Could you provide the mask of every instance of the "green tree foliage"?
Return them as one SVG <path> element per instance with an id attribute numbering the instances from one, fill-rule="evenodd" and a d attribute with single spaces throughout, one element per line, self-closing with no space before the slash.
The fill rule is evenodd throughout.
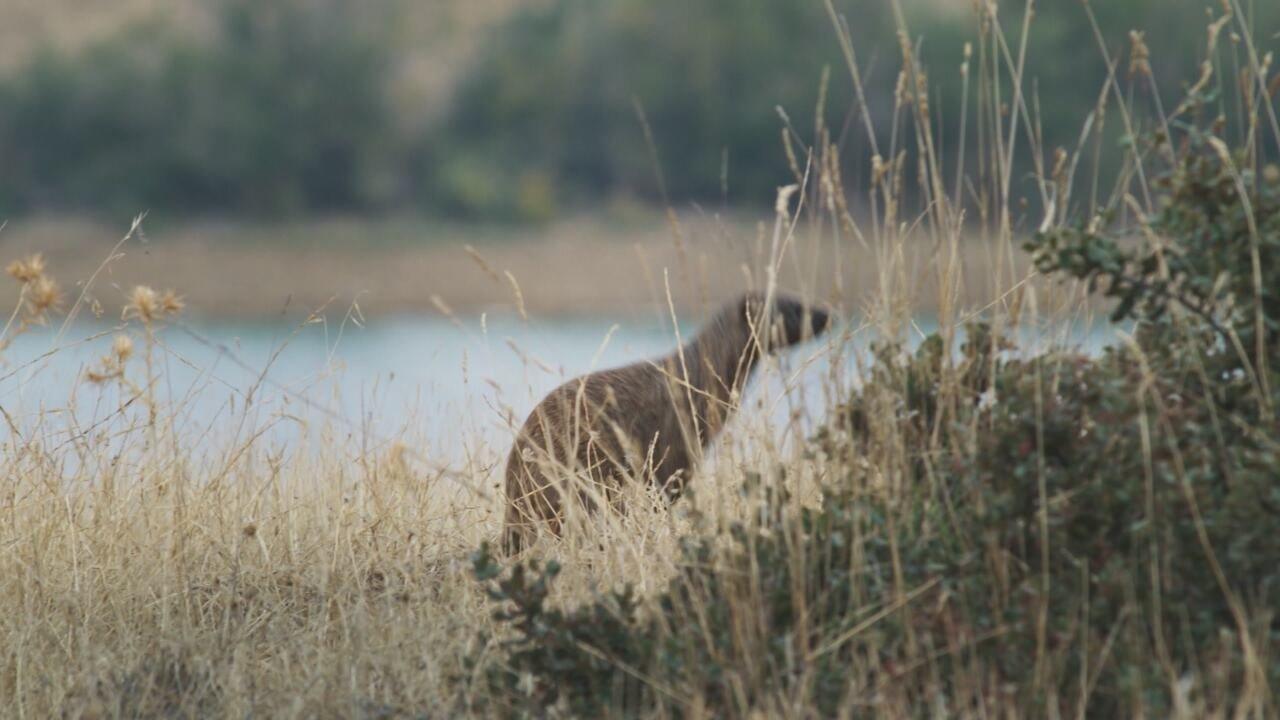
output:
<path id="1" fill-rule="evenodd" d="M 776 109 L 781 106 L 805 135 L 810 134 L 823 66 L 841 60 L 827 9 L 821 2 L 796 3 L 785 0 L 717 0 L 695 3 L 671 2 L 559 0 L 522 13 L 499 31 L 461 89 L 447 134 L 453 141 L 444 154 L 439 201 L 485 210 L 488 199 L 470 190 L 466 177 L 478 165 L 491 180 L 537 171 L 570 194 L 593 196 L 618 192 L 636 193 L 652 201 L 662 201 L 663 191 L 637 109 L 647 118 L 670 198 L 719 201 L 726 195 L 739 202 L 768 202 L 777 186 L 792 176 L 780 137 L 782 122 Z M 839 82 L 832 103 L 841 112 L 848 110 L 848 83 Z M 859 21 L 880 26 L 879 13 L 867 4 Z"/>
<path id="2" fill-rule="evenodd" d="M 274 215 L 311 210 L 363 210 L 391 203 L 447 214 L 535 220 L 619 194 L 654 202 L 754 205 L 771 202 L 775 187 L 793 181 L 816 137 L 816 110 L 853 173 L 847 190 L 859 194 L 870 166 L 866 130 L 825 0 L 546 0 L 517 12 L 482 39 L 437 123 L 412 131 L 393 117 L 396 50 L 404 42 L 386 13 L 338 0 L 215 0 L 213 33 L 199 41 L 156 24 L 140 25 L 72 57 L 48 51 L 0 82 L 0 211 L 47 209 L 256 213 Z M 906 31 L 928 79 L 937 148 L 948 175 L 959 160 L 961 107 L 967 108 L 965 164 L 989 170 L 994 147 L 992 112 L 1009 112 L 1015 96 L 1009 78 L 1022 53 L 1023 0 L 998 2 L 1003 45 L 979 29 L 991 25 L 963 2 L 904 0 Z M 1022 95 L 1045 166 L 1057 147 L 1073 151 L 1107 81 L 1108 67 L 1082 2 L 1039 2 L 1027 37 Z M 1205 2 L 1129 1 L 1091 3 L 1122 96 L 1144 100 L 1154 92 L 1145 73 L 1131 73 L 1130 29 L 1146 30 L 1147 61 L 1167 100 L 1207 53 Z M 903 47 L 890 3 L 831 0 L 848 24 L 882 153 L 912 134 L 908 112 L 894 112 Z M 1086 153 L 1080 176 L 1115 177 L 1125 130 L 1112 95 L 1093 127 L 1102 144 Z M 1258 52 L 1273 50 L 1280 25 L 1280 4 L 1248 2 Z M 1229 111 L 1241 100 L 1237 80 L 1225 73 L 1212 81 L 1212 102 Z M 1243 59 L 1238 25 L 1231 26 L 1216 50 L 1222 68 Z M 1033 152 L 1014 156 L 1015 192 L 1032 196 Z M 1152 128 L 1157 103 L 1133 102 L 1135 131 Z M 964 43 L 973 43 L 968 104 L 960 102 Z M 778 108 L 789 118 L 792 165 Z M 638 107 L 647 119 L 652 146 L 639 118 Z M 998 65 L 1001 81 L 988 81 Z"/>
<path id="3" fill-rule="evenodd" d="M 823 102 L 823 120 L 856 168 L 867 168 L 865 127 L 853 103 L 852 85 L 825 2 L 763 0 L 687 3 L 664 0 L 555 0 L 518 15 L 495 35 L 459 93 L 440 153 L 435 199 L 442 204 L 486 213 L 519 195 L 518 185 L 535 175 L 569 196 L 593 198 L 615 192 L 637 193 L 652 201 L 664 198 L 635 108 L 638 101 L 648 118 L 669 197 L 679 201 L 719 201 L 725 194 L 724 169 L 730 201 L 767 204 L 778 186 L 794 179 L 780 135 L 785 124 L 775 109 L 781 107 L 791 119 L 798 165 L 804 166 L 803 144 L 814 139 L 814 110 Z M 1086 121 L 1108 84 L 1108 56 L 1115 65 L 1117 86 L 1125 96 L 1148 97 L 1153 91 L 1146 74 L 1130 74 L 1130 30 L 1146 30 L 1147 61 L 1164 94 L 1177 92 L 1176 79 L 1191 77 L 1207 52 L 1205 4 L 1155 0 L 1090 3 L 1100 29 L 1097 38 L 1085 6 L 1077 2 L 1038 3 L 1028 34 L 1022 97 L 1046 159 L 1058 146 L 1074 151 Z M 991 21 L 964 7 L 921 0 L 904 3 L 906 28 L 942 113 L 933 127 L 945 166 L 959 162 L 963 50 Z M 894 136 L 909 132 L 906 113 L 895 113 L 892 100 L 903 60 L 898 27 L 886 3 L 834 1 L 832 6 L 846 19 L 872 105 L 868 109 L 883 152 Z M 969 164 L 979 162 L 977 148 L 998 146 L 977 116 L 998 101 L 1005 113 L 1015 98 L 1009 79 L 1020 56 L 1025 2 L 1008 0 L 997 4 L 1004 46 L 990 38 L 973 48 L 967 138 Z M 1094 119 L 1104 139 L 1097 170 L 1101 177 L 1116 177 L 1121 154 L 1113 151 L 1125 133 L 1109 93 L 1110 115 Z M 1265 46 L 1280 24 L 1280 8 L 1267 6 L 1251 13 L 1258 43 Z M 1021 152 L 1014 167 L 1015 186 L 1030 188 L 1033 159 Z M 829 94 L 822 100 L 819 86 L 824 66 L 833 71 Z M 1217 103 L 1236 102 L 1236 89 L 1229 84 L 1218 92 Z M 999 65 L 1000 87 L 979 87 Z M 1239 53 L 1239 45 L 1222 43 L 1221 54 Z M 1154 118 L 1137 116 L 1138 130 Z"/>
<path id="4" fill-rule="evenodd" d="M 341 2 L 223 0 L 216 13 L 217 33 L 206 45 L 194 45 L 156 24 L 139 25 L 72 58 L 45 52 L 30 67 L 0 87 L 0 102 L 7 111 L 0 117 L 0 195 L 11 210 L 32 207 L 63 209 L 102 208 L 131 213 L 146 209 L 280 214 L 303 210 L 362 207 L 377 199 L 371 180 L 391 130 L 385 83 L 388 55 Z"/>
<path id="5" fill-rule="evenodd" d="M 957 354 L 934 335 L 909 356 L 893 341 L 877 348 L 873 371 L 811 448 L 833 470 L 820 507 L 800 507 L 778 492 L 747 492 L 760 503 L 759 524 L 733 526 L 725 543 L 709 528 L 685 540 L 680 573 L 652 602 L 639 600 L 628 590 L 574 610 L 550 609 L 545 601 L 557 568 L 519 565 L 506 576 L 483 549 L 475 558 L 476 571 L 501 609 L 495 617 L 509 629 L 506 661 L 475 666 L 484 691 L 465 694 L 509 715 L 540 716 L 557 707 L 581 716 L 685 715 L 693 706 L 717 716 L 776 712 L 785 698 L 799 699 L 818 716 L 892 708 L 951 715 L 1005 704 L 1034 716 L 1169 716 L 1177 703 L 1275 702 L 1258 688 L 1280 685 L 1280 463 L 1279 284 L 1271 278 L 1280 236 L 1280 172 L 1244 173 L 1245 157 L 1224 153 L 1219 142 L 1193 132 L 1184 158 L 1162 181 L 1161 212 L 1139 237 L 1157 236 L 1163 260 L 1133 249 L 1125 225 L 1054 231 L 1028 244 L 1042 272 L 1082 279 L 1120 299 L 1115 317 L 1137 321 L 1136 340 L 1092 358 L 1061 350 L 1024 358 L 986 325 L 971 325 Z M 1270 263 L 1258 283 L 1257 258 Z"/>

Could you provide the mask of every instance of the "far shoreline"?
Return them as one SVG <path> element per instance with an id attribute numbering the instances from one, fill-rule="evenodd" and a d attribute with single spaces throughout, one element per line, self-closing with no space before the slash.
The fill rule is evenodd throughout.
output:
<path id="1" fill-rule="evenodd" d="M 265 224 L 242 222 L 162 223 L 154 232 L 146 225 L 101 272 L 87 300 L 106 317 L 118 316 L 126 293 L 136 284 L 173 289 L 185 298 L 191 316 L 216 321 L 259 321 L 301 319 L 320 309 L 330 320 L 353 312 L 366 317 L 504 314 L 525 318 L 648 317 L 671 312 L 694 317 L 748 287 L 762 285 L 772 223 L 743 216 L 680 218 L 679 235 L 661 214 L 651 213 L 633 217 L 581 216 L 537 226 L 444 224 L 409 218 L 363 219 L 336 218 Z M 80 295 L 82 285 L 105 261 L 127 228 L 80 218 L 39 217 L 11 222 L 0 231 L 0 262 L 39 252 L 62 287 L 67 307 Z M 821 234 L 800 225 L 779 275 L 779 285 L 854 310 L 881 297 L 878 253 L 851 240 L 834 247 L 829 228 Z M 958 307 L 978 308 L 995 294 L 995 268 L 992 258 L 1003 254 L 980 239 L 964 238 L 959 245 L 964 281 L 958 297 Z M 930 242 L 908 241 L 907 286 L 896 291 L 915 313 L 936 314 L 939 310 L 935 264 L 929 260 Z M 17 284 L 7 280 L 0 291 L 11 308 L 18 295 Z M 1026 273 L 1025 259 L 1015 250 L 1016 272 Z"/>

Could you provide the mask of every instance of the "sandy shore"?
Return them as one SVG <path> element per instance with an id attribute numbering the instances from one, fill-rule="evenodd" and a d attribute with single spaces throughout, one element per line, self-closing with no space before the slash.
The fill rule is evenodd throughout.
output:
<path id="1" fill-rule="evenodd" d="M 118 312 L 126 292 L 137 283 L 178 290 L 196 317 L 248 319 L 278 316 L 300 317 L 320 306 L 339 314 L 356 302 L 364 314 L 522 312 L 531 316 L 651 313 L 666 304 L 667 286 L 679 311 L 696 311 L 704 303 L 714 303 L 763 281 L 772 224 L 747 218 L 727 220 L 705 217 L 680 220 L 678 234 L 663 217 L 655 216 L 623 222 L 584 217 L 537 228 L 468 227 L 401 220 L 328 220 L 265 226 L 224 223 L 144 228 L 138 237 L 126 242 L 112 261 L 110 251 L 128 228 L 68 219 L 36 219 L 11 223 L 0 231 L 0 260 L 6 261 L 33 252 L 42 252 L 70 302 L 79 294 L 84 282 L 102 267 L 90 293 L 108 314 Z M 794 236 L 779 276 L 779 284 L 857 309 L 881 295 L 882 253 L 850 241 L 835 245 L 829 232 L 800 228 Z M 921 313 L 938 309 L 937 257 L 924 239 L 908 247 L 907 271 L 887 282 Z M 960 245 L 965 275 L 959 303 L 969 306 L 986 302 L 995 292 L 996 251 L 981 241 L 971 240 Z M 17 284 L 5 279 L 2 290 L 10 308 L 17 295 Z"/>

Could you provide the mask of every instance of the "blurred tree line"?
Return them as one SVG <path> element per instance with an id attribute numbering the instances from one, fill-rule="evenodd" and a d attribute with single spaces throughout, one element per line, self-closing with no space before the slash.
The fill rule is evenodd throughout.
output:
<path id="1" fill-rule="evenodd" d="M 71 58 L 45 51 L 0 86 L 0 143 L 4 159 L 0 172 L 0 195 L 7 209 L 103 210 L 133 213 L 147 208 L 181 212 L 226 212 L 275 215 L 304 210 L 362 208 L 373 199 L 375 177 L 386 160 L 389 117 L 384 85 L 390 58 L 377 37 L 353 21 L 344 3 L 228 0 L 219 7 L 216 30 L 208 42 L 198 43 L 159 24 L 142 23 Z"/>
<path id="2" fill-rule="evenodd" d="M 866 171 L 865 139 L 839 44 L 824 0 L 549 0 L 515 13 L 489 37 L 436 118 L 425 128 L 398 122 L 392 86 L 399 46 L 391 23 L 371 22 L 359 4 L 331 0 L 217 0 L 214 31 L 197 41 L 162 24 L 142 24 L 72 56 L 45 52 L 0 81 L 0 212 L 50 211 L 216 213 L 276 217 L 309 212 L 371 212 L 398 208 L 444 215 L 531 220 L 621 195 L 648 202 L 768 204 L 776 187 L 793 177 L 781 131 L 790 122 L 802 164 L 803 142 L 811 140 L 823 69 L 831 68 L 822 117 L 858 170 Z M 1031 29 L 1026 90 L 1036 92 L 1045 147 L 1073 147 L 1085 116 L 1095 105 L 1108 71 L 1081 2 L 1041 2 Z M 1191 78 L 1205 50 L 1206 4 L 1200 0 L 1113 0 L 1092 4 L 1123 83 L 1132 28 L 1146 28 L 1153 69 L 1169 97 Z M 964 43 L 977 37 L 978 16 L 954 2 L 908 1 L 908 24 L 929 77 L 945 156 L 959 146 L 960 68 Z M 847 17 L 878 133 L 892 133 L 894 88 L 902 61 L 890 3 L 835 0 L 835 8 Z M 1262 51 L 1276 47 L 1280 8 L 1263 2 L 1253 10 Z M 1025 3 L 1001 0 L 1001 17 L 1012 44 L 1018 39 Z"/>

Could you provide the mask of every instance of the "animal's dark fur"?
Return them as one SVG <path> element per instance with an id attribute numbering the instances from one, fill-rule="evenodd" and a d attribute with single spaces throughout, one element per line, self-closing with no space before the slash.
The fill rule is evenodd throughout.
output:
<path id="1" fill-rule="evenodd" d="M 563 518 L 563 493 L 567 485 L 578 483 L 577 500 L 590 510 L 598 497 L 615 504 L 620 483 L 632 477 L 659 484 L 671 501 L 679 496 L 700 454 L 725 424 L 762 351 L 796 344 L 827 330 L 829 313 L 791 296 L 776 296 L 768 314 L 762 293 L 749 293 L 723 308 L 697 336 L 676 352 L 662 358 L 590 374 L 560 385 L 538 404 L 519 433 L 508 458 L 505 481 L 507 503 L 503 539 L 507 553 L 520 551 L 540 524 L 559 534 Z"/>

